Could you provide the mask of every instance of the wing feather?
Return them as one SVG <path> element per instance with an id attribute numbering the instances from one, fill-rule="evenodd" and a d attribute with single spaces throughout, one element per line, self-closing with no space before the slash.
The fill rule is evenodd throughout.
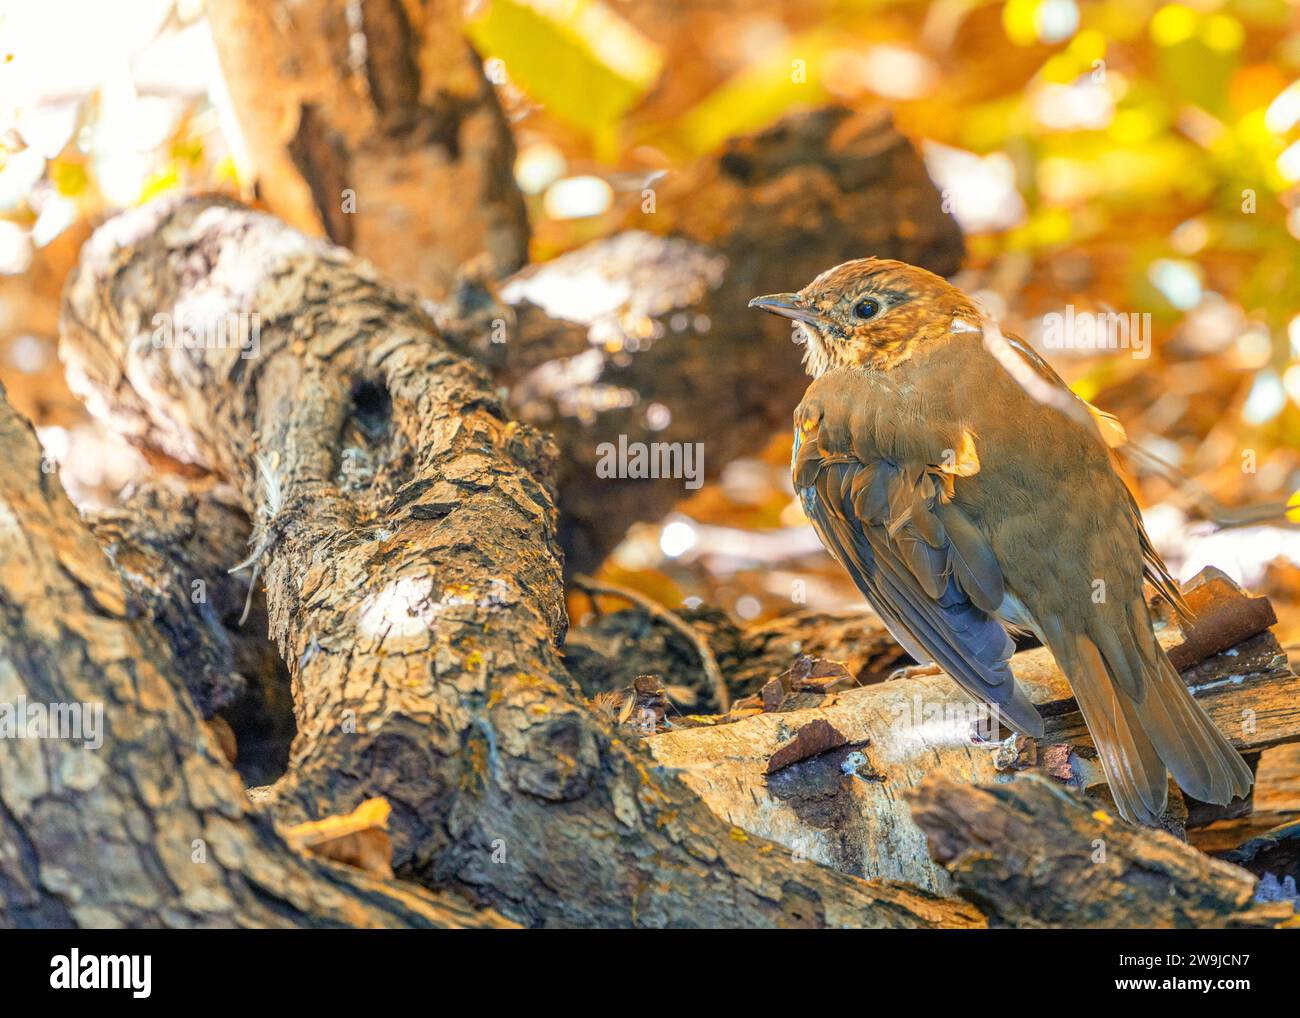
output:
<path id="1" fill-rule="evenodd" d="M 1004 599 L 1003 579 L 991 549 L 975 527 L 952 502 L 944 503 L 927 465 L 900 465 L 882 456 L 866 463 L 856 455 L 826 454 L 819 441 L 817 429 L 806 424 L 797 432 L 792 474 L 805 511 L 821 539 L 906 650 L 919 660 L 933 660 L 970 694 L 997 707 L 1012 726 L 1030 735 L 1042 735 L 1042 719 L 1015 681 L 1008 663 L 1015 644 L 993 613 Z"/>

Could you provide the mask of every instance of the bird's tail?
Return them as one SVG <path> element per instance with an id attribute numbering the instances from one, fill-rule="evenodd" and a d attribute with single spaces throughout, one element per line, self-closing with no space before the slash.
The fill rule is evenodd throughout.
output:
<path id="1" fill-rule="evenodd" d="M 1167 804 L 1167 768 L 1182 789 L 1197 800 L 1223 805 L 1248 793 L 1254 779 L 1247 764 L 1193 698 L 1153 634 L 1109 629 L 1097 639 L 1065 633 L 1058 625 L 1056 633 L 1048 633 L 1048 643 L 1069 680 L 1092 737 L 1117 806 L 1125 819 L 1156 826 Z"/>

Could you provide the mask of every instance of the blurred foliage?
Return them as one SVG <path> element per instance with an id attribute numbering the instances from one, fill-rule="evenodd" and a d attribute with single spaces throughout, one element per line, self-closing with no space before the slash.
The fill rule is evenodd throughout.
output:
<path id="1" fill-rule="evenodd" d="M 671 5 L 632 2 L 609 5 L 663 52 L 664 77 L 636 106 L 601 123 L 581 119 L 592 107 L 579 93 L 575 109 L 546 91 L 547 66 L 514 64 L 505 50 L 498 52 L 516 92 L 523 165 L 530 160 L 530 143 L 563 148 L 565 161 L 550 163 L 554 177 L 669 168 L 715 148 L 731 135 L 764 127 L 792 108 L 830 101 L 890 105 L 902 130 L 922 144 L 933 175 L 970 240 L 969 268 L 960 280 L 1013 330 L 1042 345 L 1043 316 L 1064 307 L 1150 316 L 1153 352 L 1149 359 L 1093 351 L 1045 350 L 1079 392 L 1121 414 L 1130 430 L 1228 504 L 1286 496 L 1300 486 L 1300 14 L 1283 0 L 1205 0 L 1199 3 L 1051 0 L 884 2 L 833 0 L 824 3 Z M 679 559 L 703 565 L 715 581 L 705 596 L 718 595 L 730 565 L 708 550 L 711 525 L 755 526 L 753 507 L 733 502 L 721 508 L 715 493 L 696 497 L 682 509 L 697 524 L 701 541 Z M 539 254 L 563 249 L 583 239 L 593 217 L 548 217 L 546 177 L 534 184 Z M 658 529 L 650 528 L 623 556 L 640 568 L 654 562 Z M 1158 475 L 1138 478 L 1147 504 L 1180 494 Z M 615 190 L 605 223 L 624 221 L 637 196 Z M 767 527 L 789 495 L 773 488 L 766 504 Z M 767 461 L 779 465 L 785 450 L 778 445 Z M 680 572 L 682 564 L 659 557 L 662 567 Z M 775 611 L 789 599 L 773 589 Z"/>
<path id="2" fill-rule="evenodd" d="M 1151 316 L 1154 352 L 1149 359 L 1071 350 L 1044 351 L 1082 394 L 1121 415 L 1129 429 L 1227 503 L 1274 497 L 1300 488 L 1300 10 L 1285 0 L 706 0 L 473 0 L 465 24 L 513 121 L 520 148 L 517 174 L 535 226 L 534 256 L 542 259 L 635 219 L 645 182 L 797 107 L 829 102 L 890 105 L 901 129 L 920 144 L 938 187 L 970 238 L 969 268 L 959 280 L 1013 331 L 1040 341 L 1044 315 L 1066 307 Z M 60 382 L 52 354 L 59 287 L 88 228 L 114 210 L 184 186 L 249 193 L 200 0 L 48 0 L 40 4 L 0 1 L 0 373 L 20 407 L 42 424 L 66 424 L 76 404 L 55 394 Z M 773 562 L 747 565 L 708 552 L 709 527 L 782 528 L 800 523 L 778 479 L 785 450 L 780 440 L 760 463 L 774 478 L 766 491 L 732 500 L 725 484 L 682 507 L 701 528 L 699 545 L 675 557 L 658 552 L 659 530 L 651 527 L 613 569 L 672 572 L 678 587 L 734 600 L 755 587 L 734 580 L 750 567 L 778 588 L 787 582 Z M 1158 504 L 1177 493 L 1151 475 L 1140 479 L 1144 502 Z"/>
<path id="3" fill-rule="evenodd" d="M 594 137 L 612 141 L 619 120 L 651 88 L 662 70 L 663 52 L 630 25 L 597 0 L 493 0 L 466 21 L 467 34 L 481 52 L 490 55 L 519 80 L 528 82 L 529 93 L 565 120 L 591 132 Z"/>

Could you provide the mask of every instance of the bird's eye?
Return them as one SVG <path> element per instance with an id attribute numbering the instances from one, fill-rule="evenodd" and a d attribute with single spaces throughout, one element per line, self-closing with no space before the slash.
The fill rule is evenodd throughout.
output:
<path id="1" fill-rule="evenodd" d="M 881 305 L 879 301 L 873 298 L 865 298 L 856 303 L 853 309 L 853 314 L 856 319 L 864 321 L 872 319 L 880 313 L 881 309 Z"/>

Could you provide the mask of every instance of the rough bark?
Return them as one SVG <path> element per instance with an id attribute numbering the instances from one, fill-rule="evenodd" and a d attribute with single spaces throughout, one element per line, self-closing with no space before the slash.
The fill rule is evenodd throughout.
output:
<path id="1" fill-rule="evenodd" d="M 496 272 L 504 274 L 522 265 L 527 255 L 528 225 L 522 198 L 513 180 L 514 142 L 491 85 L 461 32 L 456 0 L 294 3 L 283 0 L 214 0 L 206 6 L 225 77 L 255 173 L 258 193 L 275 213 L 301 229 L 352 248 L 396 280 L 433 297 L 446 292 L 462 262 L 485 252 Z M 346 207 L 344 190 L 353 192 L 354 207 Z"/>
<path id="2" fill-rule="evenodd" d="M 585 709 L 558 655 L 565 619 L 552 484 L 555 449 L 539 432 L 508 420 L 482 370 L 449 348 L 421 311 L 341 250 L 310 240 L 270 218 L 215 199 L 163 202 L 119 217 L 93 237 L 67 290 L 62 349 L 72 377 L 94 411 L 141 442 L 211 470 L 235 485 L 256 525 L 251 543 L 265 573 L 270 631 L 291 671 L 298 732 L 287 774 L 259 798 L 274 815 L 295 821 L 348 812 L 371 795 L 388 799 L 396 869 L 431 884 L 452 885 L 528 924 L 767 925 L 979 925 L 975 911 L 904 886 L 856 880 L 815 865 L 792 870 L 782 852 L 719 820 L 671 774 Z M 213 312 L 257 313 L 262 328 L 256 357 L 211 345 L 156 346 L 148 340 L 157 313 L 176 315 L 199 305 Z"/>
<path id="3" fill-rule="evenodd" d="M 1257 880 L 1248 871 L 1209 857 L 1164 832 L 1127 826 L 1111 815 L 1094 809 L 1078 796 L 1037 776 L 1025 776 L 997 786 L 971 786 L 937 775 L 909 794 L 919 826 L 924 830 L 935 858 L 946 866 L 962 896 L 977 904 L 994 925 L 1022 928 L 1113 928 L 1130 925 L 1138 915 L 1144 928 L 1275 928 L 1300 924 L 1290 903 L 1256 903 Z"/>
<path id="4" fill-rule="evenodd" d="M 40 452 L 34 433 L 0 396 L 0 580 L 0 724 L 17 723 L 0 741 L 0 925 L 78 927 L 133 926 L 504 926 L 496 913 L 475 911 L 459 901 L 293 853 L 267 817 L 252 815 L 239 782 L 202 726 L 167 642 L 133 608 L 133 596 L 84 526 Z M 51 708 L 69 711 L 84 708 L 83 722 L 92 722 L 98 707 L 102 725 L 82 726 L 79 738 L 57 738 L 27 725 Z"/>

